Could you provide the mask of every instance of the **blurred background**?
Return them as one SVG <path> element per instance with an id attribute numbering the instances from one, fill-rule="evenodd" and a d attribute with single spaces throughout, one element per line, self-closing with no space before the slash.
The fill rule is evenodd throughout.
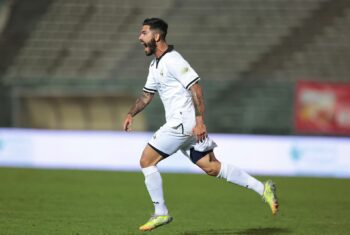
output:
<path id="1" fill-rule="evenodd" d="M 143 20 L 149 17 L 162 17 L 169 25 L 167 41 L 186 58 L 200 76 L 206 104 L 205 118 L 210 136 L 218 145 L 214 153 L 220 161 L 234 165 L 263 180 L 271 177 L 278 186 L 278 195 L 281 199 L 281 213 L 272 219 L 267 208 L 256 195 L 208 177 L 183 173 L 204 173 L 178 152 L 158 165 L 165 183 L 166 197 L 176 224 L 168 226 L 156 234 L 316 234 L 350 234 L 350 62 L 350 0 L 65 0 L 0 0 L 0 234 L 52 235 L 71 234 L 137 234 L 137 228 L 152 211 L 139 164 L 139 158 L 143 149 L 153 134 L 165 121 L 164 111 L 158 94 L 144 111 L 135 117 L 133 128 L 136 132 L 127 133 L 121 130 L 126 113 L 142 92 L 152 57 L 146 57 L 138 39 Z M 215 205 L 216 210 L 208 211 L 208 205 Z M 189 218 L 194 211 L 196 216 Z"/>
<path id="2" fill-rule="evenodd" d="M 139 1 L 115 0 L 0 0 L 0 127 L 47 129 L 101 130 L 121 130 L 124 117 L 131 105 L 140 94 L 146 79 L 150 57 L 146 57 L 138 40 L 138 34 L 144 18 L 151 17 L 165 18 L 169 25 L 167 41 L 174 46 L 190 63 L 201 77 L 207 106 L 206 121 L 210 132 L 222 133 L 271 134 L 285 135 L 304 134 L 350 135 L 350 43 L 350 0 L 216 0 L 159 0 Z M 133 129 L 140 131 L 155 131 L 164 121 L 163 107 L 158 97 L 137 119 Z"/>

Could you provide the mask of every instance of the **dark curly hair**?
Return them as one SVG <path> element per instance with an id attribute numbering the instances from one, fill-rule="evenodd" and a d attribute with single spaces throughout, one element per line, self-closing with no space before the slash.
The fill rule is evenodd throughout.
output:
<path id="1" fill-rule="evenodd" d="M 168 24 L 163 20 L 159 18 L 146 18 L 143 23 L 143 25 L 149 25 L 151 30 L 155 30 L 159 31 L 160 34 L 160 38 L 163 40 L 165 40 L 167 34 Z"/>

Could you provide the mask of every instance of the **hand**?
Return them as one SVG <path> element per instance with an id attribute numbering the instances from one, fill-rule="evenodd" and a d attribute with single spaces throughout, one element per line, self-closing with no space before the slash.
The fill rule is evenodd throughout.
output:
<path id="1" fill-rule="evenodd" d="M 207 134 L 206 125 L 205 127 L 204 123 L 197 123 L 193 129 L 192 131 L 198 143 L 199 142 L 203 141 L 207 138 Z"/>
<path id="2" fill-rule="evenodd" d="M 128 114 L 126 118 L 125 119 L 123 126 L 124 131 L 130 131 L 132 130 L 131 127 L 133 120 L 133 118 L 131 114 Z"/>

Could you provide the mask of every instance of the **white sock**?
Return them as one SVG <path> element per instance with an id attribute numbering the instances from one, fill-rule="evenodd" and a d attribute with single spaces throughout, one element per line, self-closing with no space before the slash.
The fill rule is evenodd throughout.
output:
<path id="1" fill-rule="evenodd" d="M 217 177 L 225 179 L 229 182 L 248 188 L 253 190 L 259 194 L 262 195 L 264 190 L 264 185 L 259 181 L 242 170 L 232 165 L 227 164 L 225 163 L 221 163 L 221 168 L 219 173 Z"/>
<path id="2" fill-rule="evenodd" d="M 166 215 L 168 214 L 168 210 L 165 204 L 164 197 L 163 198 L 162 180 L 161 176 L 157 167 L 155 166 L 149 166 L 151 167 L 142 168 L 142 171 L 145 177 L 145 183 L 150 196 L 155 208 L 155 215 Z"/>

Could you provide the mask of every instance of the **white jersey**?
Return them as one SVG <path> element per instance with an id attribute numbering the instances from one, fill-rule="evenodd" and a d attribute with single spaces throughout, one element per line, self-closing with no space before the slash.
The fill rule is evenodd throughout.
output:
<path id="1" fill-rule="evenodd" d="M 211 151 L 218 145 L 208 137 L 203 141 L 198 143 L 192 133 L 192 130 L 196 123 L 194 106 L 191 94 L 189 90 L 191 86 L 201 79 L 198 75 L 184 58 L 170 46 L 169 46 L 166 52 L 159 58 L 152 61 L 149 68 L 149 72 L 146 83 L 143 89 L 146 92 L 153 93 L 158 92 L 165 108 L 166 118 L 166 122 L 152 137 L 148 144 L 162 156 L 166 157 L 180 150 L 194 162 Z"/>
<path id="2" fill-rule="evenodd" d="M 195 124 L 195 112 L 191 94 L 189 90 L 191 86 L 200 80 L 199 76 L 189 64 L 178 52 L 174 50 L 173 46 L 169 46 L 166 52 L 159 58 L 153 59 L 149 68 L 149 72 L 146 83 L 143 89 L 146 92 L 153 93 L 158 92 L 164 106 L 166 119 L 166 125 L 170 127 L 176 127 L 182 124 L 186 123 L 184 132 L 187 134 L 191 134 L 192 129 Z"/>

